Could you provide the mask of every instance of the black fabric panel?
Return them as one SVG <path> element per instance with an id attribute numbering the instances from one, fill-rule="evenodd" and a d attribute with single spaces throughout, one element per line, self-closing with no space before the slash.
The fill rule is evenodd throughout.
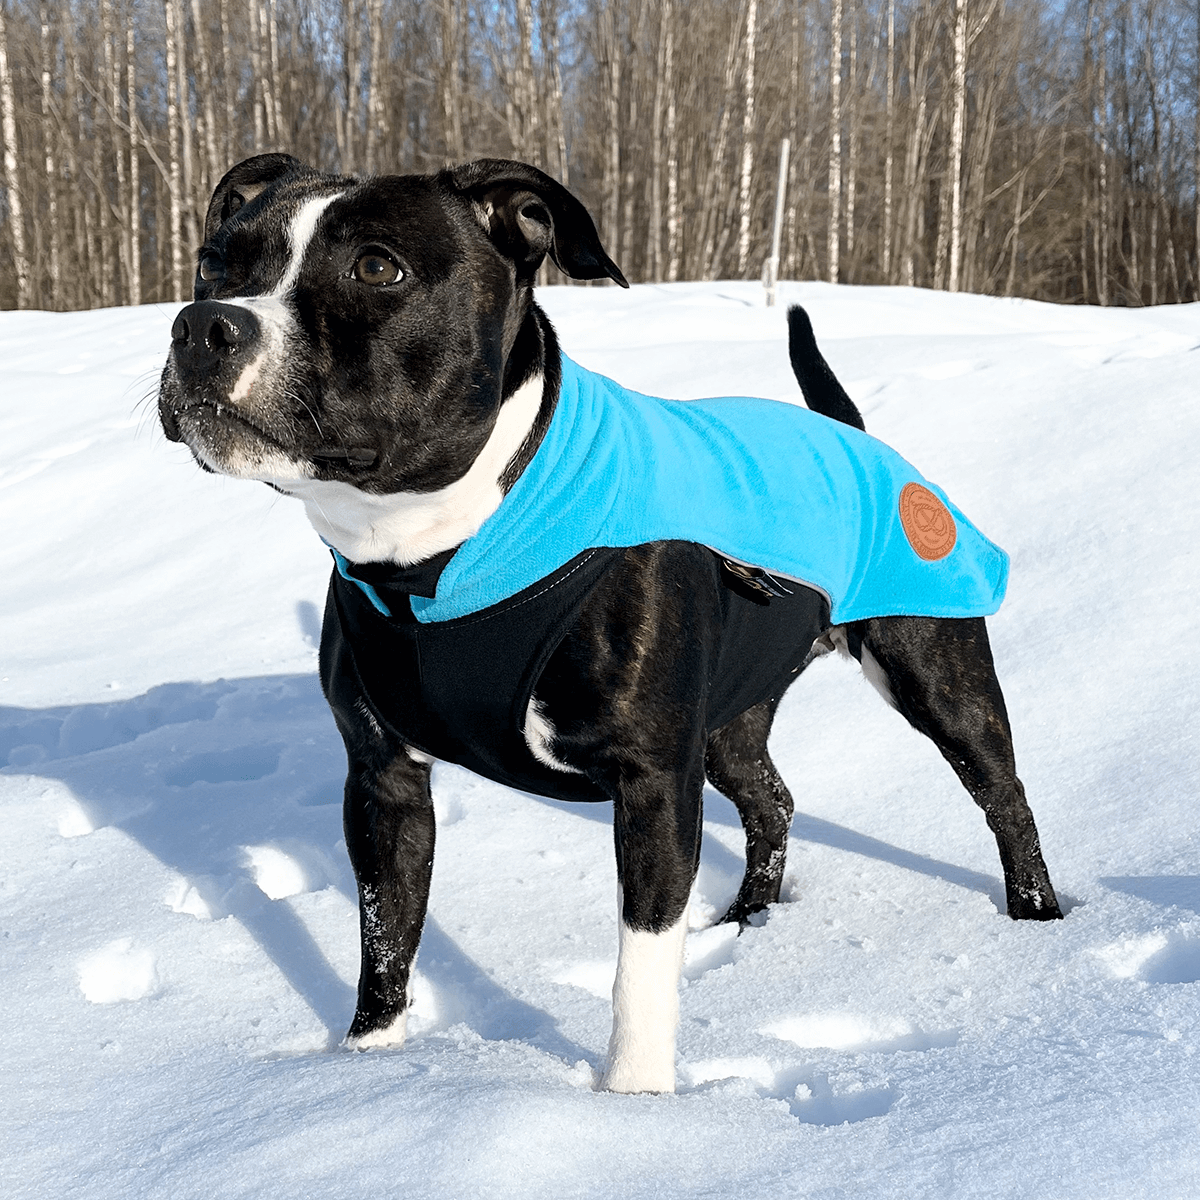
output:
<path id="1" fill-rule="evenodd" d="M 371 707 L 404 742 L 443 761 L 453 762 L 507 786 L 561 800 L 599 801 L 611 798 L 583 775 L 554 770 L 535 759 L 522 736 L 527 706 L 547 661 L 577 619 L 582 608 L 624 549 L 600 548 L 585 552 L 534 586 L 491 608 L 452 621 L 422 624 L 412 616 L 404 580 L 373 582 L 377 593 L 393 613 L 390 618 L 378 612 L 355 584 L 332 572 L 327 619 L 337 619 Z M 692 580 L 692 585 L 718 588 L 722 618 L 707 693 L 694 698 L 706 711 L 706 726 L 711 732 L 761 700 L 779 696 L 799 671 L 814 640 L 828 627 L 828 602 L 819 593 L 795 584 L 794 594 L 768 600 L 745 589 L 710 554 L 705 557 L 711 575 Z"/>
<path id="2" fill-rule="evenodd" d="M 452 762 L 509 786 L 558 799 L 600 801 L 610 798 L 583 776 L 557 771 L 535 760 L 523 738 L 524 713 L 538 676 L 593 588 L 621 550 L 601 549 L 581 555 L 535 586 L 491 608 L 452 621 L 424 624 L 415 621 L 405 595 L 391 590 L 378 592 L 394 613 L 390 620 L 378 612 L 355 585 L 333 572 L 330 589 L 361 680 L 373 707 L 405 742 L 441 760 Z"/>
<path id="3" fill-rule="evenodd" d="M 706 724 L 710 733 L 764 699 L 779 697 L 799 673 L 815 640 L 829 628 L 829 602 L 820 592 L 802 585 L 781 581 L 792 593 L 772 596 L 768 601 L 743 587 L 713 557 L 723 617 L 715 665 L 708 690 Z"/>

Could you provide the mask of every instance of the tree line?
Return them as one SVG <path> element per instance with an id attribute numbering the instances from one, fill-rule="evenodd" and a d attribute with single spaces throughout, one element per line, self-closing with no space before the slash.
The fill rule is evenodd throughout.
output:
<path id="1" fill-rule="evenodd" d="M 476 156 L 512 156 L 534 163 L 568 184 L 590 207 L 609 250 L 632 281 L 758 277 L 768 252 L 782 139 L 790 139 L 780 276 L 911 285 L 1071 302 L 1133 305 L 1200 300 L 1200 76 L 1200 0 L 591 0 L 0 0 L 0 306 L 63 309 L 183 299 L 190 291 L 202 215 L 212 188 L 229 165 L 255 152 L 282 148 L 321 168 L 355 174 L 434 169 Z"/>

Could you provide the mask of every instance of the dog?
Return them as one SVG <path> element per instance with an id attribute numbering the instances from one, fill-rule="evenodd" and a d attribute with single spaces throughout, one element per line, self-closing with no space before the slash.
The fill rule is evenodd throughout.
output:
<path id="1" fill-rule="evenodd" d="M 766 749 L 782 692 L 814 657 L 836 648 L 855 658 L 889 703 L 935 743 L 985 815 L 998 843 L 1010 918 L 1040 920 L 1062 917 L 1020 779 L 983 618 L 1000 603 L 1007 560 L 903 460 L 865 435 L 861 417 L 820 354 L 803 310 L 789 313 L 789 355 L 809 409 L 768 401 L 678 403 L 637 396 L 570 363 L 533 296 L 534 276 L 548 255 L 570 277 L 626 283 L 580 201 L 528 164 L 488 159 L 430 174 L 359 179 L 321 173 L 282 153 L 244 160 L 221 179 L 207 211 L 193 302 L 176 317 L 158 405 L 166 438 L 185 443 L 202 469 L 259 481 L 299 499 L 335 558 L 320 648 L 320 680 L 346 747 L 345 836 L 359 891 L 362 956 L 357 1005 L 345 1044 L 362 1049 L 403 1044 L 412 970 L 427 906 L 436 832 L 429 780 L 434 758 L 454 761 L 501 782 L 555 798 L 613 801 L 620 921 L 613 1026 L 602 1086 L 617 1092 L 673 1092 L 678 979 L 701 832 L 701 799 L 705 778 L 736 805 L 746 832 L 746 874 L 724 920 L 743 924 L 778 900 L 793 802 Z M 610 464 L 596 431 L 618 413 L 617 442 L 658 421 L 695 425 L 681 458 L 689 478 L 659 476 L 672 450 L 633 447 L 634 466 Z M 806 438 L 831 460 L 851 450 L 872 462 L 819 501 L 827 464 L 782 482 L 758 467 L 760 451 L 790 471 Z M 751 409 L 759 422 L 801 421 L 796 440 L 769 432 L 748 459 L 727 433 Z M 903 578 L 914 577 L 912 596 L 863 596 Z M 803 537 L 787 537 L 797 503 Z M 939 572 L 957 572 L 960 582 L 943 589 Z"/>

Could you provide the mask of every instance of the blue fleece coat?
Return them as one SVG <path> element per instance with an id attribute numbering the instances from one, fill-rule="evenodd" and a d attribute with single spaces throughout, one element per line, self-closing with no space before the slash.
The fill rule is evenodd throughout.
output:
<path id="1" fill-rule="evenodd" d="M 640 395 L 563 357 L 561 391 L 551 424 L 534 458 L 492 516 L 460 547 L 441 574 L 434 598 L 411 597 L 412 612 L 420 622 L 438 622 L 471 614 L 516 594 L 591 547 L 626 547 L 666 539 L 698 542 L 733 560 L 817 589 L 828 598 L 834 624 L 887 614 L 976 618 L 998 610 L 1006 588 L 1008 556 L 972 526 L 947 497 L 895 451 L 869 435 L 794 404 L 740 396 L 680 402 Z"/>

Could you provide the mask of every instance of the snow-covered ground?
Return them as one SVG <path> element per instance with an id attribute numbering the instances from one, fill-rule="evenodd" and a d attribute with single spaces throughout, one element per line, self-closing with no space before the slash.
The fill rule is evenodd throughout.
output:
<path id="1" fill-rule="evenodd" d="M 782 299 L 808 305 L 819 339 L 875 434 L 897 446 L 1013 556 L 1010 597 L 990 626 L 1024 779 L 1067 919 L 1051 926 L 1017 925 L 1003 916 L 999 862 L 983 819 L 933 748 L 887 709 L 850 663 L 819 661 L 785 700 L 772 748 L 798 802 L 783 902 L 743 936 L 710 924 L 736 891 L 742 852 L 734 809 L 710 791 L 682 1002 L 678 1095 L 626 1097 L 592 1091 L 607 1039 L 616 932 L 609 812 L 522 796 L 444 765 L 434 770 L 440 842 L 407 1049 L 359 1054 L 340 1050 L 357 976 L 357 918 L 340 825 L 342 750 L 315 681 L 315 647 L 329 559 L 296 505 L 258 486 L 201 474 L 158 430 L 150 395 L 169 341 L 169 307 L 63 315 L 0 313 L 0 765 L 0 997 L 0 1177 L 6 1197 L 222 1198 L 503 1197 L 1194 1197 L 1200 1190 L 1200 849 L 1197 832 L 1200 637 L 1196 633 L 1200 307 L 1101 311 L 904 290 L 785 284 Z M 755 284 L 547 290 L 542 298 L 572 356 L 639 389 L 677 397 L 747 392 L 793 399 L 782 309 L 765 310 Z"/>

